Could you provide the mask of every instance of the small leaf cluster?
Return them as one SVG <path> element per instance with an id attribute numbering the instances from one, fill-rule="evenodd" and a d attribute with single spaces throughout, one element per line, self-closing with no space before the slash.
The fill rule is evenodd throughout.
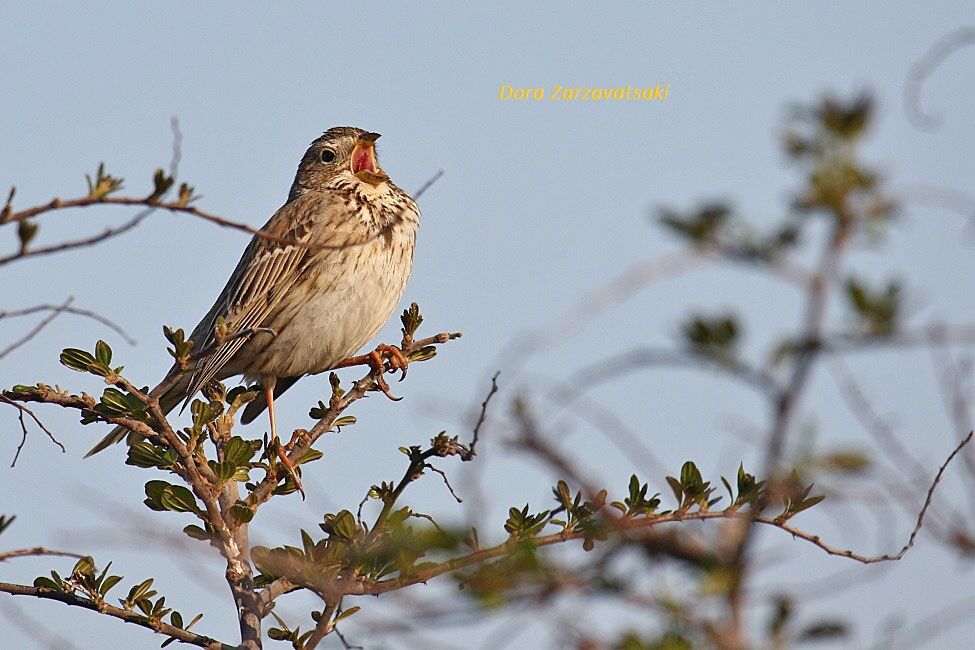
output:
<path id="1" fill-rule="evenodd" d="M 401 331 L 404 338 L 411 340 L 415 333 L 423 322 L 423 318 L 421 314 L 417 303 L 413 302 L 410 307 L 404 310 L 400 318 L 402 325 Z"/>
<path id="2" fill-rule="evenodd" d="M 412 518 L 430 518 L 405 507 L 388 512 L 370 532 L 348 509 L 334 514 L 327 513 L 319 526 L 326 536 L 316 541 L 305 530 L 301 531 L 302 547 L 284 546 L 275 548 L 253 547 L 252 558 L 261 574 L 256 581 L 263 585 L 278 577 L 284 577 L 298 585 L 320 592 L 340 576 L 355 575 L 364 580 L 378 580 L 392 575 L 409 576 L 419 566 L 416 562 L 432 551 L 455 548 L 460 542 L 460 536 L 434 526 L 415 527 L 406 523 Z M 374 486 L 372 491 L 379 497 L 386 492 L 386 488 Z"/>
<path id="3" fill-rule="evenodd" d="M 710 203 L 702 206 L 697 210 L 686 215 L 668 208 L 660 209 L 659 223 L 666 229 L 686 240 L 696 247 L 705 248 L 718 244 L 720 236 L 728 223 L 731 212 L 729 205 L 721 203 Z"/>
<path id="4" fill-rule="evenodd" d="M 851 277 L 846 283 L 845 290 L 848 303 L 852 309 L 856 319 L 857 327 L 864 335 L 872 337 L 889 337 L 896 333 L 902 309 L 902 290 L 900 284 L 896 282 L 890 282 L 885 287 L 875 290 L 868 287 L 860 280 Z"/>
<path id="5" fill-rule="evenodd" d="M 91 200 L 98 201 L 102 200 L 111 194 L 123 188 L 123 179 L 114 177 L 105 173 L 105 168 L 104 163 L 100 163 L 97 169 L 94 179 L 88 174 L 85 175 L 88 188 L 88 193 L 87 198 Z"/>
<path id="6" fill-rule="evenodd" d="M 732 487 L 727 479 L 722 476 L 721 479 L 725 487 L 729 494 L 729 500 L 731 507 L 737 509 L 747 505 L 753 507 L 758 506 L 766 484 L 766 481 L 757 481 L 755 477 L 744 470 L 740 463 L 737 475 L 737 493 Z"/>
<path id="7" fill-rule="evenodd" d="M 9 515 L 11 516 L 4 515 L 0 515 L 0 534 L 2 534 L 13 522 L 16 518 L 16 515 Z"/>
<path id="8" fill-rule="evenodd" d="M 17 234 L 20 245 L 20 249 L 21 253 L 25 253 L 27 250 L 30 243 L 36 236 L 39 230 L 39 224 L 28 219 L 23 219 L 18 223 L 17 230 Z"/>
<path id="9" fill-rule="evenodd" d="M 112 387 L 105 389 L 99 403 L 95 405 L 93 412 L 83 412 L 81 418 L 81 424 L 87 424 L 98 421 L 102 421 L 112 417 L 124 417 L 146 422 L 150 421 L 145 405 L 140 398 L 133 394 L 124 392 Z M 144 387 L 144 392 L 148 391 L 148 387 Z"/>
<path id="10" fill-rule="evenodd" d="M 187 207 L 192 202 L 196 200 L 200 197 L 194 193 L 195 188 L 184 182 L 180 184 L 177 201 L 177 205 L 180 207 Z"/>
<path id="11" fill-rule="evenodd" d="M 415 333 L 423 321 L 423 318 L 418 307 L 417 303 L 413 302 L 408 309 L 404 310 L 400 318 L 402 325 L 402 347 L 406 348 L 412 345 Z M 436 346 L 430 345 L 408 353 L 407 358 L 409 362 L 419 362 L 426 361 L 435 357 L 437 353 Z"/>
<path id="12" fill-rule="evenodd" d="M 659 223 L 667 230 L 697 249 L 716 251 L 731 259 L 758 264 L 773 262 L 784 252 L 798 242 L 799 231 L 796 224 L 788 222 L 770 233 L 760 233 L 739 218 L 732 219 L 732 208 L 724 202 L 710 202 L 686 213 L 666 207 L 659 209 Z"/>
<path id="13" fill-rule="evenodd" d="M 320 589 L 338 576 L 339 572 L 352 568 L 355 564 L 353 548 L 363 531 L 350 511 L 344 510 L 335 515 L 327 514 L 322 528 L 328 535 L 316 542 L 304 529 L 300 531 L 302 544 L 300 548 L 288 545 L 274 548 L 255 546 L 251 552 L 252 559 L 261 574 L 257 580 L 257 584 L 268 584 L 275 578 L 284 577 L 296 584 L 313 590 Z"/>
<path id="14" fill-rule="evenodd" d="M 842 621 L 827 619 L 822 619 L 808 623 L 798 631 L 792 631 L 798 617 L 793 597 L 783 594 L 777 594 L 773 599 L 773 609 L 766 625 L 766 630 L 773 647 L 786 647 L 790 638 L 795 645 L 826 641 L 836 641 L 849 637 L 849 626 Z"/>
<path id="15" fill-rule="evenodd" d="M 882 193 L 879 174 L 861 164 L 856 157 L 856 146 L 868 127 L 874 113 L 872 98 L 863 94 L 846 102 L 829 96 L 812 110 L 800 113 L 796 122 L 787 130 L 784 143 L 785 149 L 790 158 L 807 168 L 806 184 L 794 202 L 796 209 L 803 213 L 822 212 L 830 215 L 841 229 L 860 222 L 875 230 L 884 226 L 894 213 L 895 204 Z"/>
<path id="16" fill-rule="evenodd" d="M 298 627 L 292 630 L 283 619 L 274 612 L 270 612 L 280 627 L 270 627 L 267 631 L 267 635 L 270 639 L 280 641 L 289 641 L 296 650 L 300 650 L 305 647 L 305 644 L 310 636 L 314 633 L 314 629 L 302 633 L 300 627 Z"/>
<path id="17" fill-rule="evenodd" d="M 222 460 L 218 461 L 210 460 L 209 464 L 214 473 L 221 482 L 231 480 L 242 482 L 249 480 L 249 470 L 258 465 L 251 461 L 261 447 L 261 442 L 254 440 L 245 440 L 238 436 L 234 436 L 223 445 L 222 454 Z"/>
<path id="18" fill-rule="evenodd" d="M 797 514 L 816 505 L 825 499 L 824 495 L 809 496 L 814 485 L 803 486 L 797 473 L 793 471 L 786 484 L 782 500 L 783 512 L 775 518 L 776 523 L 784 523 Z"/>
<path id="19" fill-rule="evenodd" d="M 553 494 L 559 506 L 549 513 L 549 523 L 562 526 L 565 532 L 578 533 L 583 533 L 583 548 L 587 551 L 592 550 L 596 540 L 605 539 L 606 534 L 594 516 L 600 510 L 604 507 L 607 496 L 607 490 L 602 490 L 594 496 L 594 502 L 584 500 L 581 491 L 577 492 L 573 498 L 565 481 L 560 480 L 553 489 Z M 565 512 L 565 518 L 557 518 L 553 516 Z"/>
<path id="20" fill-rule="evenodd" d="M 16 194 L 16 187 L 12 186 L 9 190 L 7 200 L 6 200 L 2 209 L 0 209 L 0 223 L 6 223 L 13 211 L 12 202 Z"/>
<path id="21" fill-rule="evenodd" d="M 685 512 L 696 506 L 699 511 L 706 511 L 713 505 L 719 501 L 721 497 L 711 498 L 716 489 L 708 482 L 703 481 L 701 473 L 693 462 L 687 461 L 682 466 L 679 479 L 672 476 L 667 476 L 666 480 L 672 491 L 678 504 L 677 512 Z"/>
<path id="22" fill-rule="evenodd" d="M 296 650 L 302 650 L 306 643 L 313 633 L 313 630 L 302 633 L 299 627 L 292 630 L 282 618 L 272 611 L 271 614 L 275 619 L 280 627 L 273 627 L 269 628 L 267 634 L 272 640 L 289 641 Z M 332 620 L 333 626 L 351 616 L 360 610 L 360 607 L 355 606 L 344 610 L 339 610 Z M 311 617 L 314 623 L 319 623 L 323 615 L 322 611 L 311 611 Z"/>
<path id="23" fill-rule="evenodd" d="M 660 505 L 659 493 L 655 493 L 648 498 L 649 487 L 648 483 L 641 483 L 637 475 L 632 475 L 628 484 L 628 494 L 622 502 L 614 501 L 610 505 L 620 511 L 624 519 L 631 519 L 635 517 L 652 515 Z"/>
<path id="24" fill-rule="evenodd" d="M 163 169 L 157 168 L 153 175 L 153 189 L 150 195 L 146 197 L 146 201 L 152 203 L 163 197 L 170 189 L 174 185 L 175 178 L 166 174 Z"/>
<path id="25" fill-rule="evenodd" d="M 188 367 L 189 362 L 189 358 L 192 353 L 194 342 L 186 339 L 184 330 L 181 328 L 174 330 L 168 326 L 163 326 L 163 332 L 166 339 L 173 347 L 167 348 L 167 352 L 172 356 L 180 367 L 184 369 Z"/>
<path id="26" fill-rule="evenodd" d="M 111 348 L 104 340 L 100 340 L 96 343 L 94 355 L 86 351 L 73 348 L 64 349 L 60 355 L 61 364 L 75 371 L 88 373 L 102 377 L 108 377 L 114 374 L 118 374 L 122 371 L 123 367 L 111 368 L 112 352 Z"/>
<path id="27" fill-rule="evenodd" d="M 191 512 L 202 515 L 202 510 L 199 506 L 192 492 L 184 486 L 171 484 L 161 480 L 153 480 L 146 483 L 145 488 L 146 498 L 144 502 L 146 506 L 155 511 Z"/>
<path id="28" fill-rule="evenodd" d="M 515 507 L 510 507 L 508 517 L 504 525 L 504 529 L 508 532 L 511 540 L 522 540 L 536 536 L 548 522 L 549 518 L 549 511 L 547 510 L 537 513 L 532 514 L 529 509 L 529 505 L 525 504 L 523 508 L 519 509 Z"/>
<path id="29" fill-rule="evenodd" d="M 38 588 L 47 589 L 85 599 L 99 607 L 103 606 L 110 591 L 123 580 L 123 576 L 109 574 L 111 562 L 102 571 L 97 573 L 93 558 L 83 556 L 74 566 L 69 577 L 63 577 L 56 571 L 51 570 L 50 577 L 42 576 L 35 578 L 33 585 Z M 165 615 L 170 614 L 170 622 L 173 626 L 183 629 L 188 629 L 202 618 L 202 614 L 197 615 L 189 624 L 184 627 L 182 615 L 178 612 L 166 607 L 164 597 L 153 600 L 158 594 L 155 590 L 151 589 L 154 579 L 148 579 L 131 587 L 125 598 L 117 601 L 127 611 L 138 610 L 147 621 L 162 622 Z M 169 639 L 163 646 L 167 645 L 176 639 Z"/>
<path id="30" fill-rule="evenodd" d="M 694 316 L 683 325 L 682 330 L 685 345 L 693 352 L 702 356 L 712 358 L 720 362 L 731 362 L 736 356 L 736 346 L 739 341 L 740 328 L 735 315 L 728 314 L 713 317 L 703 316 Z"/>

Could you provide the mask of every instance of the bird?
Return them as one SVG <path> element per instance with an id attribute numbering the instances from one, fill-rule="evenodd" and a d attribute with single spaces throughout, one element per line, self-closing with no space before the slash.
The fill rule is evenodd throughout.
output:
<path id="1" fill-rule="evenodd" d="M 161 383 L 150 392 L 167 414 L 182 402 L 184 407 L 208 382 L 242 375 L 245 381 L 261 385 L 258 397 L 245 408 L 241 421 L 246 424 L 268 409 L 272 440 L 277 440 L 274 401 L 302 377 L 334 369 L 378 334 L 400 302 L 411 272 L 420 216 L 415 200 L 391 180 L 378 163 L 375 144 L 380 134 L 353 127 L 333 127 L 312 142 L 302 157 L 286 200 L 249 243 L 221 293 L 189 337 L 195 352 L 211 350 L 186 369 L 175 363 Z M 380 346 L 371 358 L 378 360 L 384 352 L 392 367 L 405 371 L 406 359 L 394 346 Z M 122 440 L 128 431 L 118 426 L 88 452 L 87 458 Z M 381 359 L 376 383 L 389 395 L 382 377 Z M 225 332 L 250 335 L 220 336 L 218 328 Z M 291 467 L 279 446 L 279 456 Z"/>

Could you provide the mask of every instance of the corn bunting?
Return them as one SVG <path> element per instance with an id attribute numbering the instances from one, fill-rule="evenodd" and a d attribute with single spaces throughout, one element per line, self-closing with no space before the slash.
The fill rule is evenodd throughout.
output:
<path id="1" fill-rule="evenodd" d="M 331 128 L 309 146 L 300 163 L 287 200 L 261 229 L 275 238 L 253 237 L 223 290 L 191 335 L 194 351 L 213 350 L 185 371 L 175 364 L 161 384 L 151 392 L 167 414 L 181 402 L 187 403 L 208 381 L 240 375 L 262 386 L 260 397 L 246 407 L 241 422 L 249 423 L 266 408 L 269 412 L 272 439 L 277 438 L 273 401 L 304 375 L 318 373 L 341 366 L 343 361 L 376 335 L 390 317 L 401 298 L 411 269 L 420 212 L 412 198 L 389 179 L 376 160 L 375 141 L 380 135 L 351 127 Z M 397 349 L 382 345 L 373 356 L 380 365 L 377 383 L 383 388 L 381 351 L 389 357 L 392 367 L 405 367 L 405 360 Z M 121 440 L 127 431 L 117 426 L 88 453 L 88 457 Z M 230 333 L 252 333 L 246 336 L 217 337 L 216 328 L 225 324 Z M 299 484 L 285 456 L 279 453 Z"/>

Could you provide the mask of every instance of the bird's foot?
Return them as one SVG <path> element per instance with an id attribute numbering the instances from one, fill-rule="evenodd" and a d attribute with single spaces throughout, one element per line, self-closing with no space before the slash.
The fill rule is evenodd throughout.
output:
<path id="1" fill-rule="evenodd" d="M 403 381 L 407 375 L 409 361 L 400 348 L 394 345 L 381 344 L 376 348 L 376 352 L 381 355 L 385 354 L 392 372 L 398 370 L 401 372 L 399 381 Z"/>
<path id="2" fill-rule="evenodd" d="M 393 346 L 381 345 L 367 355 L 370 368 L 371 366 L 373 378 L 379 390 L 388 398 L 394 401 L 398 401 L 402 399 L 391 394 L 389 386 L 383 375 L 386 371 L 385 361 L 383 358 L 383 353 L 387 354 L 390 362 L 391 370 L 400 369 L 405 377 L 406 360 L 401 351 Z M 395 353 L 389 351 L 395 349 Z"/>
<path id="3" fill-rule="evenodd" d="M 294 437 L 287 447 L 283 447 L 278 439 L 274 440 L 275 451 L 280 463 L 285 469 L 293 481 L 303 500 L 306 498 L 300 478 L 296 467 L 287 455 L 287 451 L 295 441 Z"/>
<path id="4" fill-rule="evenodd" d="M 299 428 L 294 431 L 292 435 L 291 439 L 288 443 L 284 448 L 286 452 L 290 452 L 298 441 L 303 439 L 307 439 L 308 435 L 308 431 L 304 429 Z"/>

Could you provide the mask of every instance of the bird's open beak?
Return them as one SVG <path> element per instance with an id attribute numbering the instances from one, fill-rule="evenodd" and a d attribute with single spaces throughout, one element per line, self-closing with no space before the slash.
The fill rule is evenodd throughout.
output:
<path id="1" fill-rule="evenodd" d="M 376 186 L 389 179 L 387 175 L 379 169 L 375 154 L 375 142 L 381 134 L 368 132 L 360 135 L 351 156 L 351 171 L 358 179 L 371 185 Z"/>

